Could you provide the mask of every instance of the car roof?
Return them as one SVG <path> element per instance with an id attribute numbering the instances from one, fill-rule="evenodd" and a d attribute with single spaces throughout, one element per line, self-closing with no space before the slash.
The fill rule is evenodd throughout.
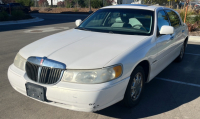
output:
<path id="1" fill-rule="evenodd" d="M 165 8 L 162 6 L 151 5 L 151 6 L 139 4 L 119 4 L 121 5 L 117 5 L 107 6 L 100 9 L 113 8 L 123 8 L 136 9 L 142 9 L 149 10 L 153 11 L 158 8 Z"/>

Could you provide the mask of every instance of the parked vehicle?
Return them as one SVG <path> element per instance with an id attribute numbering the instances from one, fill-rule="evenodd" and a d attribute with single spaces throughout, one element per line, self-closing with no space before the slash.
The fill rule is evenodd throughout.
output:
<path id="1" fill-rule="evenodd" d="M 0 4 L 0 12 L 5 10 L 6 6 L 6 4 Z"/>
<path id="2" fill-rule="evenodd" d="M 179 9 L 180 9 L 186 6 L 186 2 L 181 2 L 180 0 L 179 5 Z"/>
<path id="3" fill-rule="evenodd" d="M 194 5 L 194 9 L 196 10 L 200 10 L 200 3 L 198 3 Z"/>
<path id="4" fill-rule="evenodd" d="M 5 7 L 4 10 L 5 8 L 7 12 L 9 12 L 10 7 L 12 11 L 15 10 L 21 10 L 25 12 L 25 13 L 29 13 L 30 9 L 30 7 L 28 6 L 24 6 L 19 3 L 10 3 L 5 6 L 3 7 Z"/>
<path id="5" fill-rule="evenodd" d="M 183 23 L 178 13 L 172 9 L 159 6 L 152 6 L 128 4 L 126 5 L 120 5 L 103 7 L 91 15 L 83 21 L 79 19 L 75 21 L 77 28 L 55 34 L 34 42 L 26 46 L 19 51 L 16 56 L 13 64 L 11 64 L 8 70 L 8 78 L 13 88 L 19 92 L 29 97 L 44 103 L 68 109 L 88 112 L 92 112 L 100 110 L 121 101 L 128 107 L 132 107 L 139 103 L 145 84 L 149 82 L 173 61 L 181 62 L 183 58 L 188 39 L 188 30 L 187 25 Z"/>
<path id="6" fill-rule="evenodd" d="M 196 4 L 198 3 L 196 2 L 190 2 L 191 8 L 194 9 Z"/>

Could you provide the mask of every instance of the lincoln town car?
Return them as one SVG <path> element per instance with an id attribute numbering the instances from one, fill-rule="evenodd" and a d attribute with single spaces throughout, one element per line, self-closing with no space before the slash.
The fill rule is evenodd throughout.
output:
<path id="1" fill-rule="evenodd" d="M 178 13 L 172 9 L 159 6 L 151 6 L 136 4 L 108 6 L 100 9 L 89 16 L 84 20 L 79 19 L 75 21 L 76 27 L 72 29 L 51 35 L 36 41 L 20 49 L 15 58 L 13 64 L 10 65 L 8 71 L 8 78 L 11 85 L 14 89 L 24 95 L 40 102 L 59 107 L 72 110 L 88 112 L 94 112 L 105 108 L 121 101 L 124 106 L 128 107 L 132 107 L 139 103 L 139 102 L 144 95 L 143 94 L 145 84 L 149 82 L 173 61 L 178 62 L 183 60 L 184 54 L 188 39 L 188 29 L 186 24 L 182 20 Z"/>

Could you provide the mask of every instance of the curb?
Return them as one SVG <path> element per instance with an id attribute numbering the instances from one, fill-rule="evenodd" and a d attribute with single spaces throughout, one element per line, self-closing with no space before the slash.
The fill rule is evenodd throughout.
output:
<path id="1" fill-rule="evenodd" d="M 33 13 L 46 14 L 77 14 L 81 15 L 79 14 L 85 15 L 89 15 L 93 13 L 92 11 L 92 13 L 86 12 L 65 12 L 55 13 L 41 12 L 31 12 L 29 13 Z"/>
<path id="2" fill-rule="evenodd" d="M 200 36 L 189 36 L 189 40 L 187 41 L 192 42 L 200 42 Z"/>
<path id="3" fill-rule="evenodd" d="M 0 25 L 6 25 L 19 24 L 23 24 L 30 23 L 43 21 L 45 19 L 43 19 L 36 17 L 36 18 L 25 20 L 12 21 L 8 21 L 0 22 Z"/>

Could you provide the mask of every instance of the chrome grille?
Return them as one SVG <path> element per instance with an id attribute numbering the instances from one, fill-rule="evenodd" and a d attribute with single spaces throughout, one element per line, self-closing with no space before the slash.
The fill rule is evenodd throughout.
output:
<path id="1" fill-rule="evenodd" d="M 39 66 L 28 62 L 26 64 L 26 72 L 29 78 L 34 81 L 37 81 L 38 77 L 38 74 Z"/>
<path id="2" fill-rule="evenodd" d="M 63 69 L 53 68 L 48 67 L 44 66 L 37 65 L 27 61 L 26 65 L 26 69 L 27 75 L 30 79 L 36 82 L 38 82 L 44 84 L 53 84 L 57 82 L 58 82 L 59 78 L 60 80 L 64 71 Z"/>

